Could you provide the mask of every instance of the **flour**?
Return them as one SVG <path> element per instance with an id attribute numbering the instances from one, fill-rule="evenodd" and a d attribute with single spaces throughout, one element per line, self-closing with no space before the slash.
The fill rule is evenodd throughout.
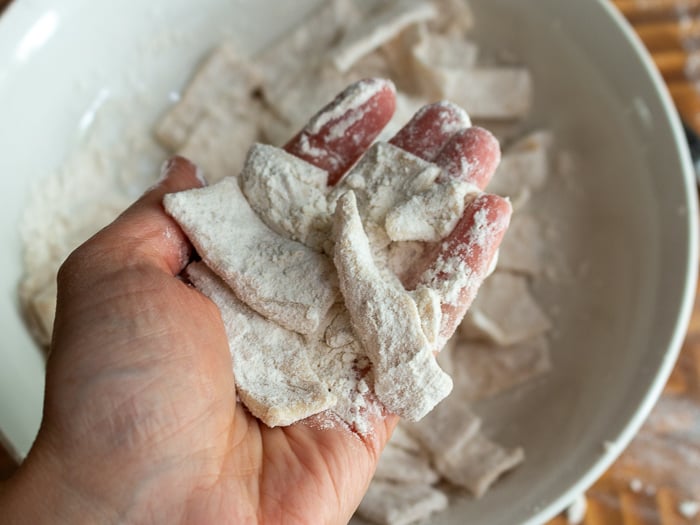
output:
<path id="1" fill-rule="evenodd" d="M 438 337 L 442 314 L 438 292 L 424 286 L 408 293 L 396 278 L 385 278 L 391 272 L 375 263 L 353 192 L 326 191 L 327 173 L 272 146 L 253 145 L 240 178 L 226 177 L 215 185 L 165 196 L 165 210 L 178 221 L 204 260 L 187 273 L 195 286 L 219 306 L 227 331 L 240 398 L 250 411 L 269 426 L 287 425 L 328 409 L 357 432 L 369 432 L 371 418 L 379 417 L 382 407 L 409 420 L 419 420 L 451 391 L 452 381 L 439 367 L 432 353 L 439 349 Z M 394 147 L 379 143 L 349 176 L 349 185 L 365 189 L 386 181 L 403 189 L 396 194 L 410 199 L 410 189 L 421 189 L 437 180 L 441 169 Z M 365 194 L 366 221 L 379 229 L 383 213 L 397 197 L 377 191 Z M 289 238 L 294 237 L 333 252 L 334 269 L 325 255 Z M 336 274 L 343 301 L 334 305 Z M 324 226 L 333 207 L 333 232 Z M 310 225 L 320 224 L 312 238 Z M 245 199 L 239 183 L 250 197 Z M 379 178 L 382 168 L 388 173 Z"/>
<path id="2" fill-rule="evenodd" d="M 492 246 L 497 231 L 504 231 L 507 227 L 508 216 L 495 221 L 490 219 L 488 211 L 484 206 L 475 206 L 475 211 L 468 226 L 469 233 L 466 241 L 459 245 L 451 252 L 440 257 L 436 263 L 421 277 L 421 282 L 439 293 L 443 303 L 456 306 L 462 299 L 464 294 L 474 297 L 478 287 L 488 273 L 490 266 L 491 259 L 486 259 L 486 254 L 493 253 Z M 481 204 L 481 197 L 477 197 L 476 204 Z M 468 266 L 467 260 L 475 261 Z"/>
<path id="3" fill-rule="evenodd" d="M 520 448 L 508 449 L 500 446 L 485 436 L 481 429 L 481 420 L 461 397 L 450 396 L 422 420 L 416 423 L 404 423 L 406 430 L 418 439 L 431 456 L 434 468 L 444 477 L 454 484 L 465 488 L 477 497 L 482 496 L 488 488 L 500 475 L 523 461 L 524 453 Z"/>
<path id="4" fill-rule="evenodd" d="M 473 402 L 483 399 L 492 398 L 544 375 L 552 370 L 549 343 L 543 335 L 526 340 L 514 345 L 503 347 L 492 342 L 460 339 L 440 354 L 439 363 L 453 378 L 455 386 L 455 393 L 459 398 Z"/>
<path id="5" fill-rule="evenodd" d="M 552 139 L 551 133 L 546 131 L 537 131 L 526 136 L 511 146 L 503 157 L 497 171 L 488 187 L 489 191 L 510 197 L 516 208 L 523 206 L 527 201 L 532 193 L 544 185 L 550 172 L 549 161 Z"/>
<path id="6" fill-rule="evenodd" d="M 380 46 L 397 35 L 405 28 L 416 23 L 435 18 L 437 14 L 437 10 L 433 4 L 414 0 L 392 0 L 369 14 L 364 23 L 356 25 L 352 30 L 346 33 L 341 41 L 331 53 L 334 64 L 342 72 L 346 72 L 362 57 Z"/>
<path id="7" fill-rule="evenodd" d="M 366 110 L 362 109 L 372 97 L 386 86 L 382 83 L 366 81 L 359 82 L 346 89 L 343 96 L 337 99 L 341 102 L 333 104 L 331 111 L 326 111 L 319 113 L 316 117 L 312 118 L 304 129 L 307 133 L 314 134 L 318 134 L 324 127 L 333 122 L 334 126 L 330 131 L 328 135 L 329 139 L 335 139 L 342 138 L 349 127 L 353 124 L 362 119 L 365 114 Z"/>
<path id="8" fill-rule="evenodd" d="M 201 262 L 188 267 L 188 278 L 219 307 L 232 350 L 233 368 L 238 395 L 252 413 L 270 426 L 287 425 L 335 405 L 337 398 L 324 387 L 306 350 L 306 341 L 300 336 L 282 328 L 254 312 L 241 302 L 231 290 Z"/>
<path id="9" fill-rule="evenodd" d="M 422 330 L 428 342 L 435 351 L 440 351 L 438 339 L 442 316 L 440 297 L 435 291 L 429 288 L 421 286 L 409 293 L 416 305 L 421 323 Z"/>
<path id="10" fill-rule="evenodd" d="M 327 194 L 328 173 L 280 149 L 256 143 L 250 150 L 243 170 L 240 175 L 241 187 L 251 207 L 272 230 L 320 251 L 328 238 L 331 226 L 331 216 L 328 209 Z"/>
<path id="11" fill-rule="evenodd" d="M 399 484 L 387 481 L 378 480 L 371 484 L 368 491 L 358 509 L 358 513 L 365 518 L 377 523 L 389 523 L 393 525 L 408 525 L 413 524 L 434 513 L 445 509 L 449 503 L 447 497 L 443 492 L 424 483 L 418 484 Z"/>
<path id="12" fill-rule="evenodd" d="M 339 420 L 360 434 L 367 434 L 370 430 L 369 421 L 380 416 L 381 406 L 366 397 L 369 378 L 361 374 L 368 364 L 361 348 L 351 343 L 338 348 L 331 348 L 315 337 L 304 338 L 259 315 L 242 303 L 229 287 L 201 262 L 188 266 L 187 274 L 192 283 L 219 307 L 226 330 L 233 361 L 233 369 L 238 395 L 251 412 L 269 426 L 288 425 L 326 410 L 332 410 Z"/>
<path id="13" fill-rule="evenodd" d="M 439 480 L 439 476 L 430 465 L 430 459 L 428 455 L 421 451 L 417 453 L 405 450 L 390 443 L 383 451 L 377 466 L 374 478 L 376 479 L 401 483 L 411 483 L 432 485 Z"/>
<path id="14" fill-rule="evenodd" d="M 234 177 L 226 177 L 217 184 L 166 196 L 164 203 L 166 211 L 176 219 L 207 264 L 233 288 L 239 298 L 256 311 L 290 330 L 303 334 L 314 333 L 337 297 L 335 273 L 328 258 L 302 244 L 279 235 L 268 228 L 249 206 Z"/>
<path id="15" fill-rule="evenodd" d="M 504 270 L 535 277 L 541 275 L 544 270 L 543 256 L 545 248 L 544 234 L 542 224 L 531 213 L 520 212 L 512 223 L 499 249 L 499 267 Z"/>
<path id="16" fill-rule="evenodd" d="M 261 84 L 261 74 L 245 59 L 239 55 L 232 44 L 224 43 L 204 62 L 175 106 L 159 122 L 155 131 L 157 138 L 165 145 L 175 151 L 185 146 L 202 120 L 219 115 L 223 112 L 234 111 L 237 116 L 246 115 L 251 92 Z"/>
<path id="17" fill-rule="evenodd" d="M 524 451 L 520 448 L 507 449 L 494 442 L 481 433 L 477 433 L 473 438 L 465 442 L 461 447 L 453 449 L 448 453 L 436 455 L 435 462 L 437 470 L 447 479 L 454 484 L 468 489 L 476 498 L 483 496 L 496 479 L 519 464 L 524 460 Z"/>
<path id="18" fill-rule="evenodd" d="M 452 381 L 439 367 L 432 354 L 432 348 L 421 328 L 421 322 L 415 302 L 403 288 L 384 281 L 372 258 L 369 242 L 365 235 L 353 192 L 348 192 L 339 199 L 335 213 L 334 234 L 336 240 L 334 260 L 338 271 L 340 285 L 354 330 L 364 347 L 374 367 L 375 378 L 374 391 L 381 402 L 392 412 L 412 421 L 419 420 L 452 390 Z"/>
<path id="19" fill-rule="evenodd" d="M 485 282 L 460 328 L 461 333 L 471 339 L 485 338 L 505 347 L 530 340 L 548 332 L 552 327 L 551 322 L 529 292 L 527 279 L 522 276 L 501 272 L 494 275 Z"/>
<path id="20" fill-rule="evenodd" d="M 528 70 L 524 68 L 508 68 L 502 67 L 494 68 L 481 67 L 469 69 L 442 68 L 440 82 L 440 96 L 453 101 L 464 108 L 473 118 L 494 119 L 512 119 L 524 117 L 531 108 L 533 95 L 532 79 Z"/>
<path id="21" fill-rule="evenodd" d="M 90 104 L 81 120 L 86 126 L 78 140 L 75 152 L 67 156 L 59 170 L 42 179 L 32 190 L 22 215 L 20 230 L 24 271 L 18 292 L 20 303 L 33 336 L 43 346 L 48 347 L 52 336 L 56 299 L 56 274 L 63 261 L 77 247 L 112 221 L 148 187 L 154 183 L 164 155 L 162 148 L 150 137 L 152 123 L 139 120 L 136 115 L 154 102 L 140 93 L 122 100 L 107 96 L 101 91 L 96 100 Z M 122 133 L 114 133 L 114 117 L 116 113 L 133 116 Z"/>
<path id="22" fill-rule="evenodd" d="M 422 91 L 437 98 L 441 96 L 443 77 L 443 68 L 470 68 L 476 65 L 478 53 L 478 47 L 464 38 L 463 35 L 443 35 L 422 31 L 417 37 L 415 44 L 411 47 L 409 57 L 412 67 L 415 72 Z"/>
<path id="23" fill-rule="evenodd" d="M 336 199 L 348 190 L 353 190 L 359 211 L 373 250 L 376 254 L 389 245 L 390 240 L 385 229 L 386 216 L 396 203 L 407 201 L 415 194 L 424 192 L 431 188 L 442 171 L 437 166 L 390 144 L 378 142 L 370 149 L 332 192 L 331 199 Z"/>
<path id="24" fill-rule="evenodd" d="M 444 238 L 453 231 L 466 206 L 479 192 L 478 188 L 469 183 L 459 180 L 452 179 L 439 184 L 434 184 L 424 192 L 413 196 L 408 200 L 397 205 L 386 214 L 385 227 L 387 234 L 392 241 L 416 241 L 437 242 Z"/>

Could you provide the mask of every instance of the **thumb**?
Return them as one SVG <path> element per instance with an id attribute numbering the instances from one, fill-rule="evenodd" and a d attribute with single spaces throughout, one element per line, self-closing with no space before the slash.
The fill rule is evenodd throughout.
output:
<path id="1" fill-rule="evenodd" d="M 165 213 L 161 202 L 165 194 L 201 187 L 205 183 L 198 169 L 193 163 L 182 157 L 173 157 L 163 165 L 161 177 L 155 185 L 125 211 L 112 223 L 99 232 L 72 253 L 62 267 L 60 273 L 63 278 L 70 278 L 71 274 L 84 274 L 87 269 L 96 279 L 120 269 L 144 265 L 157 268 L 171 275 L 177 275 L 183 270 L 189 259 L 192 248 L 187 238 L 174 220 Z"/>

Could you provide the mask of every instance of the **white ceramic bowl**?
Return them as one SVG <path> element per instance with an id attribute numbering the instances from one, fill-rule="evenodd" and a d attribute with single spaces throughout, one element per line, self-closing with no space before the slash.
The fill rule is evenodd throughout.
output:
<path id="1" fill-rule="evenodd" d="M 691 309 L 697 259 L 695 186 L 681 128 L 659 76 L 631 31 L 604 0 L 565 2 L 558 0 L 474 0 L 481 42 L 512 51 L 530 66 L 535 76 L 537 102 L 531 122 L 554 128 L 561 143 L 572 150 L 578 160 L 571 178 L 587 203 L 574 217 L 548 188 L 538 199 L 541 213 L 560 212 L 564 229 L 561 252 L 582 255 L 591 271 L 581 280 L 563 285 L 544 284 L 536 290 L 546 305 L 560 308 L 553 348 L 554 372 L 545 380 L 518 393 L 480 407 L 490 431 L 506 444 L 522 444 L 527 452 L 527 463 L 503 480 L 481 501 L 462 500 L 432 523 L 537 524 L 554 515 L 597 478 L 627 444 L 656 400 L 676 358 Z M 20 457 L 28 451 L 40 421 L 43 386 L 43 357 L 31 340 L 18 313 L 16 287 L 22 271 L 18 224 L 32 185 L 55 170 L 73 150 L 80 147 L 90 110 L 108 93 L 110 99 L 133 105 L 131 112 L 113 112 L 110 124 L 118 134 L 133 126 L 135 114 L 145 130 L 167 104 L 169 93 L 182 87 L 198 59 L 227 35 L 245 52 L 258 49 L 304 16 L 316 0 L 285 2 L 241 0 L 124 0 L 110 3 L 87 0 L 16 0 L 0 21 L 0 172 L 3 181 L 0 228 L 5 245 L 0 252 L 0 317 L 4 333 L 0 345 L 0 429 Z"/>

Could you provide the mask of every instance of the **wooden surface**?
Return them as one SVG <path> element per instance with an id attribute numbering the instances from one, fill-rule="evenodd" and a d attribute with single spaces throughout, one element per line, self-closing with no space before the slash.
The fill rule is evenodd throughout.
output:
<path id="1" fill-rule="evenodd" d="M 700 0 L 611 0 L 633 26 L 648 49 L 666 81 L 673 99 L 685 123 L 700 136 L 700 48 Z"/>
<path id="2" fill-rule="evenodd" d="M 662 397 L 645 425 L 629 447 L 612 467 L 586 494 L 587 512 L 583 523 L 587 525 L 700 525 L 700 514 L 692 517 L 695 502 L 700 502 L 700 304 L 696 303 L 693 316 L 681 355 Z M 698 26 L 692 21 L 682 28 L 668 26 L 680 12 L 693 17 L 700 14 L 700 0 L 613 0 L 637 27 L 643 24 L 641 32 L 649 44 L 663 47 L 652 52 L 670 86 L 684 119 L 700 129 L 700 99 L 696 84 L 700 79 L 700 65 L 698 65 L 698 79 L 689 64 L 693 59 L 678 53 L 677 39 L 679 34 L 700 39 L 700 35 L 691 34 Z M 0 445 L 0 480 L 8 478 L 16 466 Z M 565 525 L 570 522 L 563 515 L 547 525 Z M 650 27 L 662 18 L 667 25 L 662 27 Z M 0 10 L 9 2 L 0 0 Z M 646 10 L 640 10 L 639 5 L 644 5 Z M 693 47 L 700 50 L 700 44 Z"/>

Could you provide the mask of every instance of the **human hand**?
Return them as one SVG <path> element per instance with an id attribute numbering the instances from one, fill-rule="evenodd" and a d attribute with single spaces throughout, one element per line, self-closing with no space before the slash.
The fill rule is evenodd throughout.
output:
<path id="1" fill-rule="evenodd" d="M 48 366 L 44 417 L 37 441 L 19 472 L 0 493 L 6 517 L 22 522 L 233 523 L 347 523 L 369 484 L 380 453 L 396 421 L 392 416 L 376 423 L 374 432 L 361 439 L 342 428 L 323 429 L 305 422 L 282 428 L 268 428 L 250 415 L 236 399 L 228 345 L 219 312 L 209 300 L 177 277 L 189 262 L 191 246 L 175 222 L 165 214 L 160 203 L 164 194 L 200 186 L 194 165 L 178 157 L 167 165 L 166 177 L 109 226 L 75 251 L 59 271 L 57 316 Z M 449 176 L 466 178 L 484 187 L 498 163 L 498 145 L 489 134 L 476 128 L 464 129 L 460 111 L 447 104 L 424 108 L 391 142 L 442 167 Z M 394 91 L 388 83 L 360 107 L 350 110 L 365 114 L 348 127 L 345 137 L 336 138 L 329 132 L 336 120 L 332 119 L 313 134 L 303 130 L 284 149 L 329 171 L 330 184 L 337 182 L 382 129 L 394 111 Z M 469 247 L 474 214 L 484 209 L 491 224 L 506 224 L 511 207 L 499 197 L 484 195 L 470 205 L 451 236 L 429 249 L 422 264 L 403 277 L 407 285 L 415 285 L 439 256 Z M 466 262 L 474 272 L 485 275 L 506 226 L 494 230 L 486 250 L 465 252 Z M 463 290 L 459 304 L 443 308 L 450 316 L 444 335 L 450 334 L 477 290 Z M 344 94 L 322 112 L 342 105 Z"/>

